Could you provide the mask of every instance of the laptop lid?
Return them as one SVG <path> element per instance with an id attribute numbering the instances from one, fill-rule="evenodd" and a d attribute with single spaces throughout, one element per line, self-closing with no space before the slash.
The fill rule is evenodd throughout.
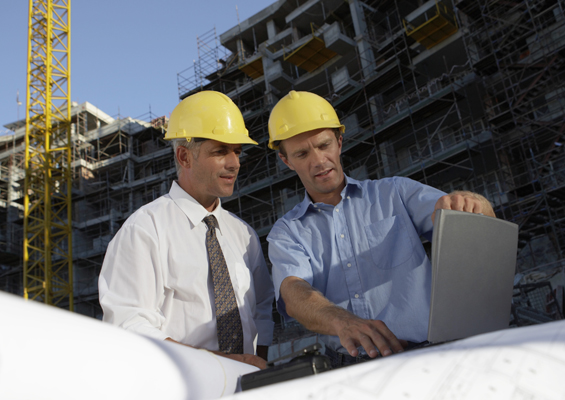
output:
<path id="1" fill-rule="evenodd" d="M 507 328 L 509 324 L 517 252 L 518 228 L 516 224 L 499 219 L 471 213 L 448 210 L 436 210 L 432 244 L 432 281 L 428 341 L 434 343 L 464 338 L 479 334 Z"/>

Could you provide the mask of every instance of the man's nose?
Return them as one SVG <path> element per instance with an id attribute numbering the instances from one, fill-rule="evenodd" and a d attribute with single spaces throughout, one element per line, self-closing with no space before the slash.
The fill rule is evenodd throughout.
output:
<path id="1" fill-rule="evenodd" d="M 315 166 L 321 165 L 325 163 L 326 158 L 324 152 L 318 149 L 314 149 L 312 153 L 312 162 L 313 160 Z"/>
<path id="2" fill-rule="evenodd" d="M 227 169 L 232 170 L 239 170 L 240 166 L 240 162 L 239 155 L 234 152 L 230 152 L 227 156 L 226 167 Z"/>

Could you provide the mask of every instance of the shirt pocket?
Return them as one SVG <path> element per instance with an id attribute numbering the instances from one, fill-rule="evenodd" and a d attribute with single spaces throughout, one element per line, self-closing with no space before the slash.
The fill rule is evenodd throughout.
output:
<path id="1" fill-rule="evenodd" d="M 374 264 L 380 269 L 392 269 L 406 262 L 411 258 L 413 251 L 413 245 L 410 237 L 410 233 L 406 228 L 401 216 L 392 216 L 365 226 L 366 233 L 370 251 Z"/>

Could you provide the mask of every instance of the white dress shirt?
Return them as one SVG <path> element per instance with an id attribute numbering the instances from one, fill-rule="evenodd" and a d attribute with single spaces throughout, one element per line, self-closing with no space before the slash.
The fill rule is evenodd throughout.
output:
<path id="1" fill-rule="evenodd" d="M 272 314 L 273 286 L 265 262 L 258 237 L 254 230 L 241 220 L 218 205 L 212 213 L 208 211 L 174 182 L 169 193 L 144 206 L 129 217 L 108 246 L 99 280 L 100 303 L 104 312 L 103 320 L 131 331 L 161 340 L 169 337 L 178 342 L 210 350 L 218 350 L 213 286 L 205 243 L 207 227 L 202 220 L 211 213 L 217 218 L 219 226 L 217 237 L 225 257 L 240 313 L 244 336 L 244 353 L 254 354 L 257 345 L 271 345 L 273 330 Z"/>

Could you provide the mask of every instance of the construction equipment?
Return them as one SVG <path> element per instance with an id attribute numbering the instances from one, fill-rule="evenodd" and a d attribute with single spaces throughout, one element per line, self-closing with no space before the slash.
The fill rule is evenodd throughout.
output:
<path id="1" fill-rule="evenodd" d="M 29 13 L 26 125 L 24 220 L 24 297 L 73 310 L 71 187 L 71 144 L 70 57 L 70 0 L 29 0 Z"/>

